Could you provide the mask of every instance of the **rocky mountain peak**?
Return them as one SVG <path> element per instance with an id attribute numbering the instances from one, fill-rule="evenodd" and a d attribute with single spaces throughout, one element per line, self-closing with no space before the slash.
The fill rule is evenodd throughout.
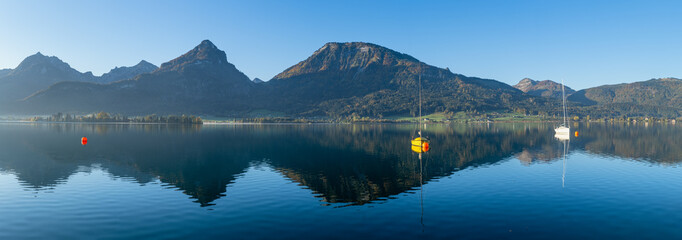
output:
<path id="1" fill-rule="evenodd" d="M 217 48 L 212 42 L 208 40 L 204 40 L 198 45 L 194 48 L 181 56 L 170 61 L 162 64 L 158 71 L 183 71 L 187 67 L 199 65 L 217 65 L 228 64 L 225 52 Z"/>
<path id="2" fill-rule="evenodd" d="M 525 78 L 521 80 L 517 84 L 512 87 L 514 87 L 524 92 L 528 92 L 533 86 L 537 84 L 537 81 L 533 80 L 529 78 Z"/>
<path id="3" fill-rule="evenodd" d="M 51 67 L 55 67 L 61 69 L 70 69 L 71 67 L 66 63 L 54 56 L 46 56 L 38 52 L 35 54 L 27 57 L 17 66 L 16 70 L 21 71 L 32 68 L 37 66 L 44 67 L 50 66 Z"/>
<path id="4" fill-rule="evenodd" d="M 515 85 L 513 87 L 518 89 L 524 92 L 532 95 L 548 97 L 554 97 L 561 98 L 562 94 L 562 88 L 561 84 L 550 80 L 537 81 L 529 78 L 524 78 Z M 571 87 L 564 86 L 565 92 L 568 96 L 576 91 L 570 88 Z"/>
<path id="5" fill-rule="evenodd" d="M 274 77 L 273 79 L 279 79 L 288 78 L 300 75 L 328 71 L 362 71 L 373 65 L 411 67 L 425 65 L 410 55 L 404 54 L 376 44 L 361 42 L 347 42 L 343 43 L 335 42 L 330 42 L 325 44 L 304 61 L 300 62 Z"/>
<path id="6" fill-rule="evenodd" d="M 141 60 L 139 63 L 134 66 L 135 67 L 150 67 L 157 68 L 157 66 L 144 60 Z"/>

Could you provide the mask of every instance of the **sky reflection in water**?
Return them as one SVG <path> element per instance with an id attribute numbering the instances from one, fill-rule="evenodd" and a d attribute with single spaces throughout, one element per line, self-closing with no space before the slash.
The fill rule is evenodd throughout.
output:
<path id="1" fill-rule="evenodd" d="M 596 124 L 575 126 L 581 137 L 572 138 L 564 167 L 562 143 L 553 138 L 552 124 L 431 125 L 425 131 L 431 138 L 432 150 L 424 156 L 421 176 L 418 156 L 410 151 L 409 140 L 415 126 L 409 125 L 267 125 L 195 126 L 65 124 L 30 124 L 2 123 L 0 130 L 0 238 L 55 237 L 165 238 L 239 236 L 250 238 L 281 237 L 386 237 L 397 238 L 438 237 L 489 238 L 494 237 L 537 238 L 618 237 L 625 238 L 682 237 L 678 224 L 682 218 L 682 209 L 677 202 L 682 193 L 682 172 L 679 167 L 682 154 L 682 127 L 671 125 L 635 126 Z M 81 136 L 88 136 L 88 146 L 79 145 Z M 561 179 L 565 170 L 564 187 Z"/>

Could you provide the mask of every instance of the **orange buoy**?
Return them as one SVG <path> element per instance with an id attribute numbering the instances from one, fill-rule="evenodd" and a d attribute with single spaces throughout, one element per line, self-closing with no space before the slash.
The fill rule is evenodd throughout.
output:
<path id="1" fill-rule="evenodd" d="M 81 139 L 81 143 L 82 145 L 86 145 L 88 140 L 87 139 L 86 137 L 82 137 Z"/>
<path id="2" fill-rule="evenodd" d="M 430 148 L 429 143 L 430 142 L 423 142 L 422 145 L 422 151 L 424 152 L 428 152 Z"/>
<path id="3" fill-rule="evenodd" d="M 575 131 L 575 135 L 574 133 L 575 137 L 576 137 L 580 136 L 579 135 L 578 131 Z"/>

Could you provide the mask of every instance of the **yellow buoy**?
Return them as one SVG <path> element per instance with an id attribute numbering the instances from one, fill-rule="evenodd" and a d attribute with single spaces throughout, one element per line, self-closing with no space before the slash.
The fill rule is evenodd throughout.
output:
<path id="1" fill-rule="evenodd" d="M 575 137 L 576 137 L 580 136 L 579 135 L 578 131 L 575 131 L 575 135 L 574 133 Z"/>
<path id="2" fill-rule="evenodd" d="M 430 150 L 429 141 L 427 138 L 419 137 L 417 137 L 411 141 L 411 148 L 413 152 L 420 153 L 427 152 Z"/>

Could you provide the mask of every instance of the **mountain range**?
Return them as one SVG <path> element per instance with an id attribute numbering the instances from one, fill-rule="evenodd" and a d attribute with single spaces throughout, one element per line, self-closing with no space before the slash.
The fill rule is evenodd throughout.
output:
<path id="1" fill-rule="evenodd" d="M 566 99 L 586 107 L 579 109 L 583 115 L 594 113 L 602 113 L 593 116 L 604 116 L 608 115 L 623 116 L 634 116 L 677 117 L 682 116 L 682 80 L 675 78 L 659 78 L 641 82 L 627 83 L 612 85 L 607 85 L 580 90 L 570 96 Z"/>
<path id="2" fill-rule="evenodd" d="M 91 82 L 62 82 L 55 84 L 44 90 L 35 93 L 25 99 L 21 104 L 24 108 L 39 112 L 57 111 L 62 112 L 81 112 L 102 111 L 133 114 L 160 113 L 212 113 L 214 109 L 242 110 L 240 103 L 244 101 L 255 84 L 233 65 L 226 60 L 226 54 L 206 39 L 199 45 L 182 56 L 162 64 L 159 68 L 149 73 L 141 74 L 131 79 L 118 81 L 107 84 L 99 84 Z"/>
<path id="3" fill-rule="evenodd" d="M 608 85 L 581 90 L 571 95 L 568 100 L 582 103 L 587 105 L 604 104 L 614 104 L 623 103 L 645 105 L 682 106 L 682 80 L 674 78 L 661 78 L 659 79 L 652 79 L 647 81 L 624 84 Z"/>
<path id="4" fill-rule="evenodd" d="M 147 62 L 143 61 L 132 67 L 116 68 L 105 74 L 99 77 L 95 76 L 90 72 L 82 73 L 70 67 L 70 65 L 53 56 L 45 56 L 39 52 L 26 58 L 14 69 L 4 69 L 0 71 L 0 102 L 11 102 L 23 99 L 33 93 L 47 88 L 54 84 L 67 81 L 84 82 L 112 82 L 131 78 L 143 73 L 153 71 L 157 67 Z"/>
<path id="5" fill-rule="evenodd" d="M 286 69 L 267 82 L 257 78 L 252 80 L 230 63 L 225 53 L 207 39 L 188 52 L 157 67 L 143 60 L 135 66 L 116 68 L 98 77 L 89 72 L 81 73 L 55 57 L 48 57 L 39 53 L 27 57 L 16 69 L 0 69 L 0 112 L 7 114 L 51 114 L 57 112 L 84 113 L 99 111 L 128 114 L 190 114 L 224 116 L 270 116 L 341 117 L 356 116 L 380 118 L 391 116 L 414 116 L 418 111 L 418 100 L 422 98 L 424 113 L 446 112 L 510 112 L 519 110 L 532 114 L 551 114 L 559 111 L 561 103 L 561 85 L 550 80 L 540 81 L 525 78 L 513 87 L 498 81 L 466 76 L 424 63 L 411 56 L 372 43 L 356 42 L 339 43 L 333 42 L 325 44 L 306 59 Z M 576 92 L 566 86 L 569 104 L 577 113 L 598 115 L 594 111 L 602 113 L 615 104 L 640 106 L 622 110 L 619 114 L 650 114 L 656 103 L 666 102 L 670 109 L 652 112 L 670 117 L 679 113 L 682 81 L 671 78 L 628 84 L 601 86 Z"/>

